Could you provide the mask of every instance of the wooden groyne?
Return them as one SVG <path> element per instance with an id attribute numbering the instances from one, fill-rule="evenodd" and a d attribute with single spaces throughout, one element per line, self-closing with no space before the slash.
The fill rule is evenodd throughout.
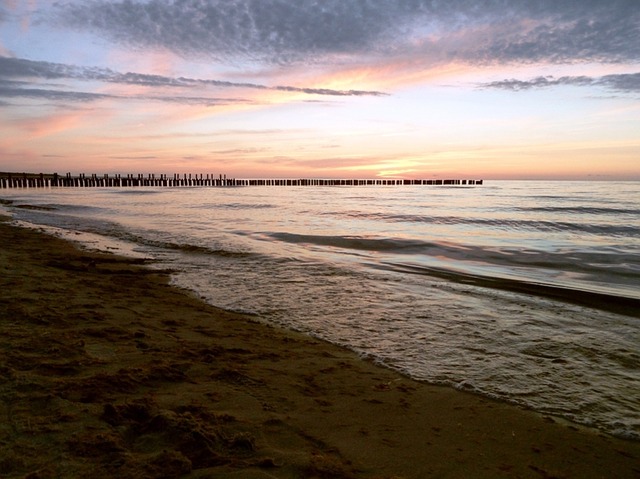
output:
<path id="1" fill-rule="evenodd" d="M 203 187 L 278 186 L 391 186 L 414 185 L 452 186 L 463 185 L 482 185 L 484 180 L 466 179 L 317 179 L 244 179 L 228 178 L 223 175 L 210 175 L 174 174 L 173 176 L 152 174 L 106 175 L 100 176 L 93 174 L 88 176 L 84 174 L 73 176 L 69 173 L 65 175 L 52 174 L 8 173 L 0 173 L 0 189 L 9 188 L 42 188 L 65 187 Z"/>

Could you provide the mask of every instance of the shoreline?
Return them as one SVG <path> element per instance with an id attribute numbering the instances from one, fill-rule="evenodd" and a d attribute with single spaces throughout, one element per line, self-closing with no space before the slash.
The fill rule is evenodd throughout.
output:
<path id="1" fill-rule="evenodd" d="M 640 473 L 640 442 L 618 439 L 588 428 L 450 388 L 420 383 L 359 358 L 355 353 L 301 334 L 258 323 L 250 317 L 217 309 L 168 284 L 168 274 L 145 268 L 144 261 L 79 250 L 72 243 L 32 230 L 11 226 L 0 218 L 0 404 L 5 423 L 0 422 L 0 477 L 191 477 L 342 477 L 346 478 L 437 477 L 577 477 L 638 477 Z"/>

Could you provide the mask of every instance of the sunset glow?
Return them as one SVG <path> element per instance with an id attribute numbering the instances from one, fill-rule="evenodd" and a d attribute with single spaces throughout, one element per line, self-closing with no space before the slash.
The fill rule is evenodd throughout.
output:
<path id="1" fill-rule="evenodd" d="M 99 173 L 220 173 L 235 177 L 471 178 L 640 179 L 640 4 L 636 1 L 513 1 L 505 12 L 503 2 L 488 0 L 447 2 L 388 0 L 363 3 L 340 0 L 312 1 L 241 0 L 233 3 L 220 0 L 174 2 L 167 0 L 28 2 L 0 1 L 0 171 Z"/>

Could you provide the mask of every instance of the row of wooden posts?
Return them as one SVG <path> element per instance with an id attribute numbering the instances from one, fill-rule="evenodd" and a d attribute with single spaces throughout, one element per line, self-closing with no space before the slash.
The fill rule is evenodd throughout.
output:
<path id="1" fill-rule="evenodd" d="M 84 174 L 73 176 L 69 173 L 63 176 L 56 173 L 52 174 L 8 174 L 0 174 L 0 188 L 36 188 L 59 187 L 185 187 L 200 186 L 221 187 L 230 186 L 234 187 L 241 186 L 341 186 L 382 185 L 389 186 L 412 185 L 482 185 L 483 180 L 435 179 L 266 179 L 242 179 L 228 178 L 224 175 L 181 175 L 175 174 L 171 176 L 150 174 L 146 176 L 141 174 L 135 175 L 107 175 L 99 176 L 95 174 L 88 176 Z"/>

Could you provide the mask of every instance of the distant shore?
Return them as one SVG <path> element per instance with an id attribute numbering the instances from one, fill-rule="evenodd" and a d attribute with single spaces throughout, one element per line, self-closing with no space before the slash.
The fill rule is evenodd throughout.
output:
<path id="1" fill-rule="evenodd" d="M 34 231 L 10 226 L 5 218 L 0 220 L 0 411 L 1 477 L 130 478 L 168 477 L 333 478 L 542 478 L 640 477 L 640 442 L 623 441 L 567 422 L 449 388 L 421 384 L 357 357 L 354 353 L 309 337 L 261 324 L 257 318 L 221 311 L 167 284 L 168 274 L 150 269 L 141 261 L 79 250 L 69 243 Z"/>

